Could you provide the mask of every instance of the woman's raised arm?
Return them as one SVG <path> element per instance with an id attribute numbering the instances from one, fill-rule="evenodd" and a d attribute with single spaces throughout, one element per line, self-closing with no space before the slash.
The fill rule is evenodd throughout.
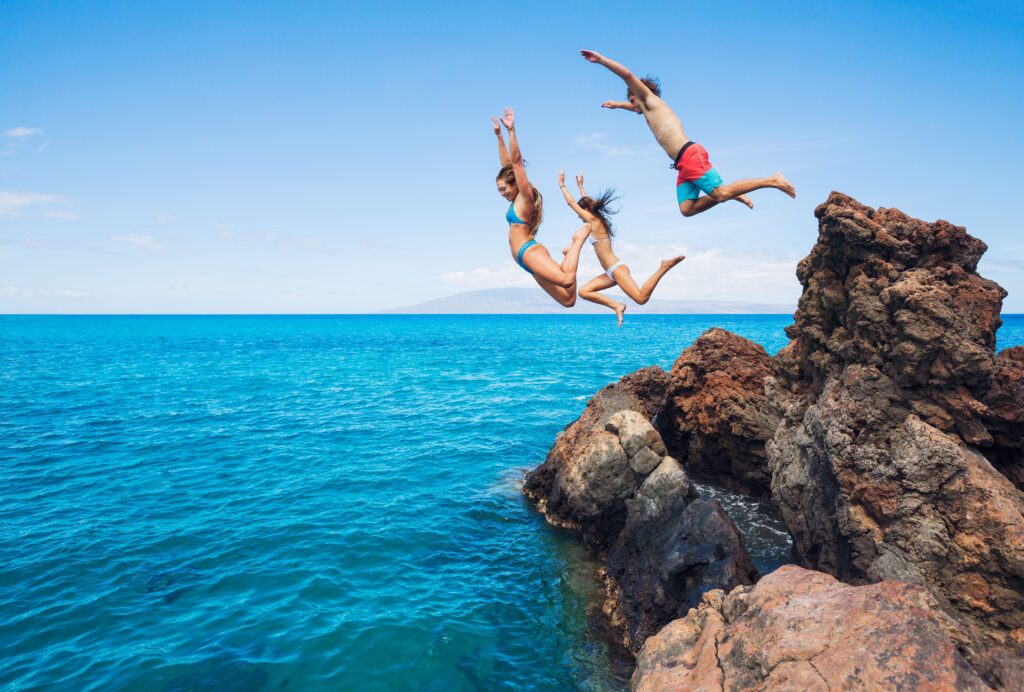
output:
<path id="1" fill-rule="evenodd" d="M 580 218 L 585 222 L 590 222 L 595 220 L 595 215 L 581 208 L 575 199 L 571 194 L 565 184 L 565 176 L 564 171 L 559 171 L 559 186 L 567 203 Z"/>
<path id="2" fill-rule="evenodd" d="M 501 133 L 501 126 L 497 117 L 492 116 L 493 128 L 494 133 L 497 137 L 498 143 L 499 158 L 502 167 L 510 163 L 510 156 Z"/>
<path id="3" fill-rule="evenodd" d="M 510 159 L 519 193 L 531 206 L 535 203 L 532 184 L 531 186 L 525 169 L 514 126 L 514 114 L 511 107 L 505 107 L 504 116 L 501 121 L 505 126 L 508 132 L 509 138 Z"/>

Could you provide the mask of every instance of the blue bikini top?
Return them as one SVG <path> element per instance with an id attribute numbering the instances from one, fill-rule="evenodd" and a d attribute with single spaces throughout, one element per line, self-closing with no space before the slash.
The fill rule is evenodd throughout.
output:
<path id="1" fill-rule="evenodd" d="M 518 224 L 524 225 L 528 225 L 526 221 L 521 220 L 517 215 L 514 208 L 514 200 L 510 205 L 510 206 L 506 214 L 506 219 L 509 225 Z"/>

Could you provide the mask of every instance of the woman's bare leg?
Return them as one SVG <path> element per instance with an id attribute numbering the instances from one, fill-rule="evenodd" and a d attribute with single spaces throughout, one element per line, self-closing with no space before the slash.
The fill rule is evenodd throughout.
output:
<path id="1" fill-rule="evenodd" d="M 640 305 L 646 304 L 649 300 L 659 282 L 668 271 L 685 259 L 685 255 L 662 260 L 659 267 L 645 283 L 642 287 L 638 287 L 627 266 L 623 264 L 613 272 L 614 279 L 626 295 Z"/>
<path id="2" fill-rule="evenodd" d="M 570 274 L 575 278 L 576 277 L 580 254 L 583 244 L 592 232 L 591 226 L 588 223 L 583 226 L 572 234 L 570 244 L 567 252 L 563 252 L 564 256 L 560 266 L 563 272 Z"/>
<path id="3" fill-rule="evenodd" d="M 590 225 L 586 225 L 573 234 L 570 247 L 560 266 L 553 260 L 545 247 L 539 244 L 527 250 L 522 260 L 538 281 L 542 280 L 550 284 L 566 289 L 571 289 L 575 301 L 576 275 L 581 247 L 590 233 Z"/>
<path id="4" fill-rule="evenodd" d="M 769 188 L 779 189 L 790 196 L 795 198 L 796 193 L 795 188 L 780 172 L 768 177 L 741 180 L 719 186 L 708 195 L 694 200 L 686 200 L 679 204 L 680 212 L 687 217 L 698 214 L 720 203 L 733 199 L 738 199 L 752 207 L 748 200 L 744 201 L 741 197 L 749 192 L 760 189 Z"/>
<path id="5" fill-rule="evenodd" d="M 557 302 L 565 308 L 570 308 L 574 306 L 576 302 L 576 293 L 575 284 L 571 289 L 562 287 L 547 281 L 535 275 L 534 277 L 537 284 Z"/>
<path id="6" fill-rule="evenodd" d="M 621 328 L 623 316 L 627 306 L 597 292 L 610 288 L 615 285 L 615 281 L 611 279 L 605 274 L 601 274 L 588 282 L 579 289 L 579 296 L 591 302 L 608 307 L 616 313 L 618 324 Z"/>

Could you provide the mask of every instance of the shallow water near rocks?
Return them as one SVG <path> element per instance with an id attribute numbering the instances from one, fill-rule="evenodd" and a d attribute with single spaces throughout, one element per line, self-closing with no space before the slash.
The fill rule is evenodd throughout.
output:
<path id="1" fill-rule="evenodd" d="M 231 689 L 620 689 L 603 644 L 587 625 L 586 606 L 599 596 L 592 562 L 571 533 L 550 528 L 519 494 L 522 472 L 542 461 L 555 435 L 577 416 L 596 389 L 643 365 L 671 363 L 703 330 L 718 325 L 753 339 L 773 352 L 785 344 L 788 316 L 633 316 L 620 331 L 608 316 L 8 317 L 0 317 L 0 488 L 0 617 L 0 687 L 164 690 Z M 742 528 L 761 572 L 783 560 L 784 529 L 751 501 L 731 496 L 720 499 Z M 1000 334 L 1000 347 L 1024 343 L 1024 320 L 1010 317 Z"/>

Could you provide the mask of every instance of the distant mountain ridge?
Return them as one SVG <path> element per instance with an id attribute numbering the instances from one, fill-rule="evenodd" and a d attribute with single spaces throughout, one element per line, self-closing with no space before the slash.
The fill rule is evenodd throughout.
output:
<path id="1" fill-rule="evenodd" d="M 412 305 L 379 311 L 384 314 L 569 314 L 574 313 L 593 314 L 612 313 L 608 309 L 584 300 L 578 300 L 575 306 L 568 310 L 558 305 L 539 288 L 495 288 L 464 292 Z M 796 306 L 787 304 L 705 300 L 665 300 L 653 299 L 643 306 L 637 305 L 620 294 L 608 293 L 611 298 L 627 303 L 628 307 L 627 314 L 793 314 Z"/>

